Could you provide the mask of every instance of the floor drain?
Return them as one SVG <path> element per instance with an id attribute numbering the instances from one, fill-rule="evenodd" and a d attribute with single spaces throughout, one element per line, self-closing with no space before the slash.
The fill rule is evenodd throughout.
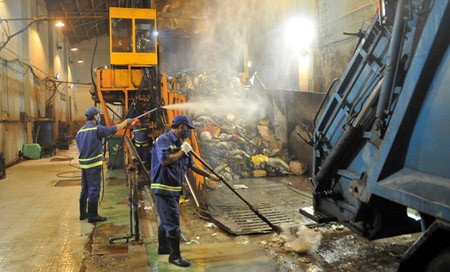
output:
<path id="1" fill-rule="evenodd" d="M 213 207 L 214 211 L 211 214 L 212 218 L 229 232 L 235 235 L 259 233 L 267 233 L 272 231 L 271 227 L 246 206 L 240 205 L 220 205 Z M 284 223 L 294 223 L 291 219 L 269 204 L 265 203 L 260 203 L 253 206 L 274 225 L 278 226 Z"/>

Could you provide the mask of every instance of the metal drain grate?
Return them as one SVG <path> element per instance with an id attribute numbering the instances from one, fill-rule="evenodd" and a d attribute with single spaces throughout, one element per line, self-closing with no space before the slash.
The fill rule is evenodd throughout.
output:
<path id="1" fill-rule="evenodd" d="M 255 214 L 248 206 L 238 204 L 236 205 L 219 205 L 212 208 L 214 212 L 211 216 L 216 223 L 224 229 L 232 234 L 237 235 L 263 233 L 268 233 L 272 231 L 271 227 Z M 277 226 L 284 223 L 293 223 L 293 221 L 274 207 L 267 203 L 259 203 L 252 206 L 256 209 L 273 224 Z"/>
<path id="2" fill-rule="evenodd" d="M 81 186 L 81 179 L 66 179 L 64 180 L 59 180 L 55 185 L 56 187 L 71 186 Z"/>

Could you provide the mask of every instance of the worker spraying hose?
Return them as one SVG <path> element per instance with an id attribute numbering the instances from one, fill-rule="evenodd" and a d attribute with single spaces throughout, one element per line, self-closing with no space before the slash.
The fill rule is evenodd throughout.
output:
<path id="1" fill-rule="evenodd" d="M 133 119 L 126 119 L 117 125 L 109 126 L 100 125 L 100 112 L 96 107 L 92 106 L 87 109 L 85 113 L 87 120 L 86 124 L 76 133 L 76 143 L 80 153 L 79 158 L 80 167 L 82 171 L 82 178 L 81 191 L 79 200 L 80 204 L 80 220 L 83 220 L 87 218 L 89 223 L 93 223 L 101 221 L 106 221 L 106 217 L 103 217 L 98 214 L 98 206 L 100 190 L 102 166 L 103 162 L 102 147 L 102 139 L 114 134 L 118 131 L 133 123 Z"/>

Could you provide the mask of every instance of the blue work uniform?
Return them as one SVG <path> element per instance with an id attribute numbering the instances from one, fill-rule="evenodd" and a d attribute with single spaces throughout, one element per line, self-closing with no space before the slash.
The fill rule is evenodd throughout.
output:
<path id="1" fill-rule="evenodd" d="M 134 144 L 136 148 L 136 150 L 139 156 L 143 163 L 147 164 L 147 168 L 148 167 L 149 159 L 149 139 L 148 135 L 149 131 L 147 125 L 143 124 L 139 126 L 138 125 L 134 126 L 132 131 L 134 135 Z"/>
<path id="2" fill-rule="evenodd" d="M 168 237 L 180 237 L 179 200 L 182 190 L 182 183 L 186 170 L 194 164 L 193 160 L 190 154 L 187 156 L 183 156 L 178 160 L 171 164 L 164 166 L 163 161 L 171 154 L 179 151 L 182 141 L 175 136 L 173 132 L 169 132 L 159 136 L 155 141 L 152 151 L 151 170 L 151 180 L 152 178 L 151 190 L 154 194 L 157 206 L 157 209 L 161 224 L 161 228 L 165 230 Z"/>
<path id="3" fill-rule="evenodd" d="M 77 132 L 76 139 L 77 146 L 80 154 L 79 157 L 80 168 L 82 169 L 82 180 L 80 197 L 80 201 L 84 201 L 88 200 L 88 204 L 97 204 L 99 199 L 101 175 L 101 168 L 103 163 L 102 144 L 102 139 L 117 132 L 117 126 L 108 126 L 96 125 L 91 121 L 87 121 L 85 125 Z"/>

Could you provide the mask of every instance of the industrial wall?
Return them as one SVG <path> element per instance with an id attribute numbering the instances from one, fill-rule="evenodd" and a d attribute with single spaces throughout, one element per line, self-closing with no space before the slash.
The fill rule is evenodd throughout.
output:
<path id="1" fill-rule="evenodd" d="M 6 0 L 0 2 L 1 33 L 0 48 L 0 58 L 1 62 L 0 73 L 1 116 L 0 125 L 0 151 L 3 155 L 7 165 L 17 160 L 24 144 L 34 142 L 38 137 L 34 131 L 36 122 L 43 121 L 47 126 L 45 131 L 54 130 L 53 134 L 45 135 L 48 141 L 52 142 L 57 134 L 57 124 L 61 121 L 68 121 L 70 115 L 68 111 L 71 94 L 67 81 L 71 81 L 71 72 L 68 66 L 68 58 L 67 51 L 57 49 L 57 43 L 64 43 L 64 39 L 60 32 L 54 28 L 53 22 L 48 20 L 36 21 L 35 18 L 42 18 L 47 15 L 44 0 L 29 1 L 25 0 Z"/>
<path id="2" fill-rule="evenodd" d="M 318 38 L 316 42 L 314 73 L 314 83 L 316 92 L 325 92 L 334 78 L 338 78 L 342 75 L 347 64 L 359 39 L 356 35 L 345 35 L 342 33 L 357 33 L 361 30 L 364 31 L 369 25 L 376 14 L 377 6 L 377 1 L 371 0 L 341 0 L 337 1 L 329 0 L 318 0 L 317 8 L 318 12 L 317 23 L 318 21 Z"/>
<path id="3" fill-rule="evenodd" d="M 244 62 L 246 56 L 252 65 L 249 69 L 249 76 L 257 74 L 268 89 L 314 92 L 324 92 L 334 77 L 340 77 L 358 39 L 354 36 L 344 36 L 343 32 L 355 33 L 367 27 L 376 11 L 376 1 L 366 0 L 323 0 L 241 1 L 215 1 L 219 8 L 199 0 L 199 6 L 208 7 L 205 12 L 184 20 L 172 21 L 172 30 L 187 33 L 182 39 L 168 36 L 160 36 L 161 48 L 162 72 L 173 73 L 181 69 L 215 67 L 224 71 L 241 71 L 246 69 Z M 84 110 L 93 103 L 90 92 L 91 75 L 98 66 L 109 65 L 109 37 L 101 37 L 97 40 L 89 40 L 77 45 L 79 52 L 70 52 L 68 43 L 51 21 L 33 22 L 29 19 L 47 15 L 44 0 L 5 0 L 0 2 L 1 33 L 0 48 L 0 94 L 1 98 L 0 109 L 0 149 L 8 164 L 15 161 L 24 144 L 37 141 L 34 123 L 40 120 L 48 121 L 53 126 L 52 143 L 58 135 L 58 124 L 62 121 L 71 124 L 71 135 L 85 122 Z M 280 35 L 283 20 L 296 15 L 313 17 L 318 33 L 312 50 L 313 60 L 308 77 L 313 84 L 308 84 L 306 89 L 300 89 L 298 59 L 285 49 Z M 189 2 L 171 0 L 172 6 L 165 9 L 176 13 Z M 286 123 L 293 124 L 304 117 L 289 115 Z M 287 109 L 296 107 L 293 100 L 286 103 Z M 8 18 L 24 18 L 8 22 Z M 191 9 L 199 11 L 198 7 L 194 5 Z M 159 20 L 171 20 L 169 16 Z M 95 42 L 98 47 L 94 55 Z M 84 62 L 78 63 L 81 58 Z"/>
<path id="4" fill-rule="evenodd" d="M 95 69 L 98 67 L 102 67 L 109 66 L 110 62 L 109 49 L 109 36 L 98 37 L 98 39 L 85 40 L 79 44 L 74 44 L 73 46 L 77 47 L 78 51 L 70 53 L 70 66 L 73 73 L 73 83 L 74 81 L 73 90 L 74 112 L 73 114 L 74 126 L 71 126 L 71 134 L 74 135 L 77 130 L 86 122 L 85 111 L 89 106 L 93 106 L 94 102 L 91 97 L 91 92 L 93 87 L 92 80 L 93 76 L 95 81 Z M 82 59 L 82 63 L 78 62 Z"/>

